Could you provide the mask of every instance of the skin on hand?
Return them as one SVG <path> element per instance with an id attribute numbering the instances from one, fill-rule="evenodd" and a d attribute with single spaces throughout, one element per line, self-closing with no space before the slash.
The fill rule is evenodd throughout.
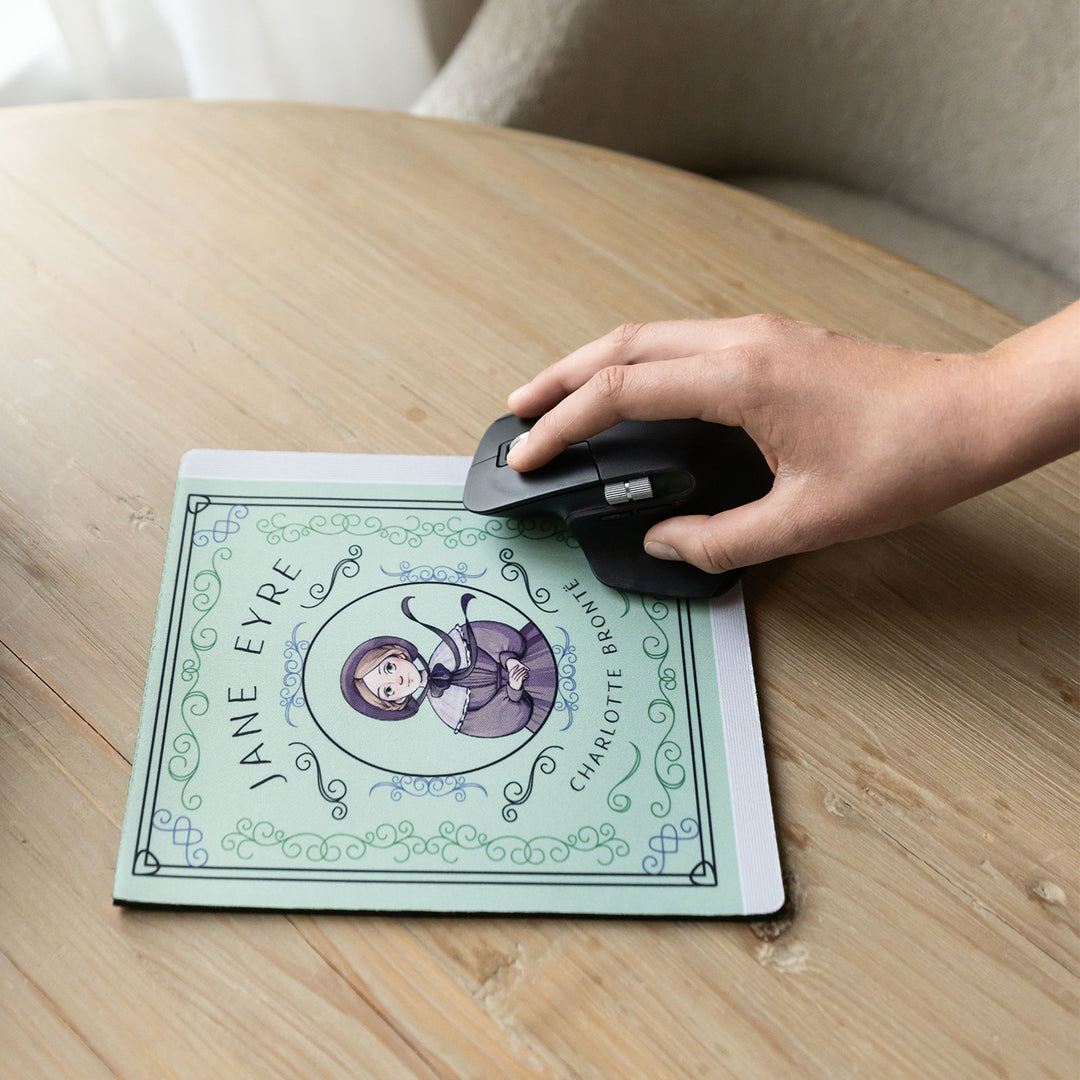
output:
<path id="1" fill-rule="evenodd" d="M 508 677 L 508 684 L 512 690 L 520 690 L 528 677 L 529 669 L 518 660 L 510 658 L 506 662 Z"/>
<path id="2" fill-rule="evenodd" d="M 526 439 L 513 448 L 507 462 L 521 472 L 538 467 L 569 446 L 624 420 L 696 418 L 746 429 L 776 475 L 772 490 L 759 501 L 717 514 L 675 517 L 655 525 L 645 537 L 646 550 L 657 557 L 681 559 L 713 573 L 902 527 L 1044 464 L 1080 446 L 1080 308 L 1079 304 L 979 355 L 928 353 L 879 344 L 774 316 L 627 325 L 577 350 L 510 395 L 509 406 L 519 416 L 539 418 Z"/>

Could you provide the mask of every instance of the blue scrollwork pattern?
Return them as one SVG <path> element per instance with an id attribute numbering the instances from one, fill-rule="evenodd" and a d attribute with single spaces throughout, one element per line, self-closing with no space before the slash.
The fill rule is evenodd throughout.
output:
<path id="1" fill-rule="evenodd" d="M 230 506 L 224 518 L 220 518 L 205 528 L 197 530 L 192 534 L 192 544 L 196 547 L 204 547 L 211 543 L 221 544 L 240 529 L 240 522 L 248 516 L 249 510 L 247 506 L 239 504 L 235 504 Z M 209 505 L 209 500 L 201 509 Z"/>
<path id="2" fill-rule="evenodd" d="M 391 781 L 374 784 L 369 790 L 369 796 L 377 789 L 386 788 L 392 801 L 400 803 L 405 795 L 417 798 L 428 796 L 439 798 L 450 796 L 457 802 L 464 802 L 470 790 L 477 790 L 487 797 L 487 790 L 480 784 L 465 781 L 464 776 L 428 777 L 393 775 Z"/>
<path id="3" fill-rule="evenodd" d="M 381 573 L 405 583 L 428 582 L 463 584 L 469 580 L 485 576 L 486 568 L 476 573 L 470 573 L 468 564 L 462 561 L 455 566 L 443 565 L 413 565 L 403 560 L 396 571 L 380 566 Z"/>
<path id="4" fill-rule="evenodd" d="M 647 845 L 652 853 L 643 857 L 642 868 L 646 874 L 657 875 L 664 873 L 667 858 L 677 853 L 681 843 L 699 838 L 700 830 L 698 821 L 690 816 L 680 822 L 678 828 L 670 822 L 665 822 L 657 835 L 650 838 Z M 697 866 L 691 874 L 699 872 Z"/>
<path id="5" fill-rule="evenodd" d="M 184 814 L 174 817 L 169 809 L 158 809 L 151 818 L 153 828 L 168 835 L 175 846 L 183 848 L 184 862 L 190 867 L 202 867 L 207 864 L 209 857 L 206 848 L 198 846 L 204 839 L 202 831 L 194 826 L 190 817 Z M 154 873 L 160 864 L 155 857 Z M 150 856 L 148 849 L 145 855 Z"/>
<path id="6" fill-rule="evenodd" d="M 553 645 L 553 651 L 559 676 L 558 689 L 558 699 L 553 706 L 553 712 L 561 712 L 566 714 L 566 722 L 560 730 L 565 731 L 572 725 L 580 696 L 577 690 L 576 672 L 578 659 L 576 648 L 572 643 L 566 628 L 557 627 L 564 640 L 560 643 L 556 641 Z"/>
<path id="7" fill-rule="evenodd" d="M 293 709 L 303 709 L 305 705 L 301 677 L 304 656 L 310 641 L 298 639 L 299 630 L 305 623 L 301 622 L 294 626 L 289 640 L 284 645 L 284 671 L 280 702 L 285 711 L 286 722 L 293 727 L 298 726 L 290 715 Z"/>

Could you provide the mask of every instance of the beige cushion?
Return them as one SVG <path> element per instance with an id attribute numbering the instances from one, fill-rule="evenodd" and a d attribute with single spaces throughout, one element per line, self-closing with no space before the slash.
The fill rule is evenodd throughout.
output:
<path id="1" fill-rule="evenodd" d="M 1035 262 L 969 232 L 916 213 L 887 200 L 820 183 L 781 177 L 726 177 L 730 182 L 799 210 L 927 268 L 959 284 L 1027 322 L 1035 322 L 1056 312 L 1077 298 L 1077 291 L 1067 282 L 1039 267 Z"/>
<path id="2" fill-rule="evenodd" d="M 871 201 L 851 203 L 852 213 L 882 239 L 912 229 L 915 258 L 934 269 L 975 283 L 978 262 L 999 303 L 1013 310 L 1042 311 L 1055 300 L 1028 296 L 1037 278 L 1076 296 L 1080 287 L 1080 3 L 1070 0 L 486 0 L 462 41 L 415 109 L 419 112 L 526 128 L 620 149 L 718 176 L 737 174 L 784 176 L 861 194 Z"/>

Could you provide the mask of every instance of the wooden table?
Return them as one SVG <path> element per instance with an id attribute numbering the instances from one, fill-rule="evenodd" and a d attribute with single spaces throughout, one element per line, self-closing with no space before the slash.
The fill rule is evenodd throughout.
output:
<path id="1" fill-rule="evenodd" d="M 0 487 L 0 1074 L 12 1077 L 763 1077 L 1068 1077 L 1077 1066 L 1077 910 L 1076 459 L 1063 462 L 898 534 L 787 560 L 749 573 L 745 585 L 791 910 L 769 923 L 282 915 L 116 909 L 112 881 L 177 461 L 190 446 L 468 455 L 510 389 L 571 348 L 623 321 L 773 311 L 911 346 L 950 350 L 983 348 L 1016 328 L 1009 318 L 943 281 L 791 212 L 712 182 L 625 157 L 523 134 L 325 107 L 159 103 L 8 110 L 0 115 L 0 436 L 5 472 Z"/>

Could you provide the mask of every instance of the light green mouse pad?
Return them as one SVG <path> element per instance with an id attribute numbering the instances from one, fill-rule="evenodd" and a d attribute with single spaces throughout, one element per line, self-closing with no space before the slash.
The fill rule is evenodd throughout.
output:
<path id="1" fill-rule="evenodd" d="M 515 520 L 471 515 L 460 503 L 467 459 L 195 451 L 181 465 L 113 895 L 121 903 L 286 909 L 700 916 L 768 914 L 783 905 L 783 893 L 743 606 L 738 590 L 708 604 L 624 593 L 598 584 L 574 539 L 556 519 Z"/>

